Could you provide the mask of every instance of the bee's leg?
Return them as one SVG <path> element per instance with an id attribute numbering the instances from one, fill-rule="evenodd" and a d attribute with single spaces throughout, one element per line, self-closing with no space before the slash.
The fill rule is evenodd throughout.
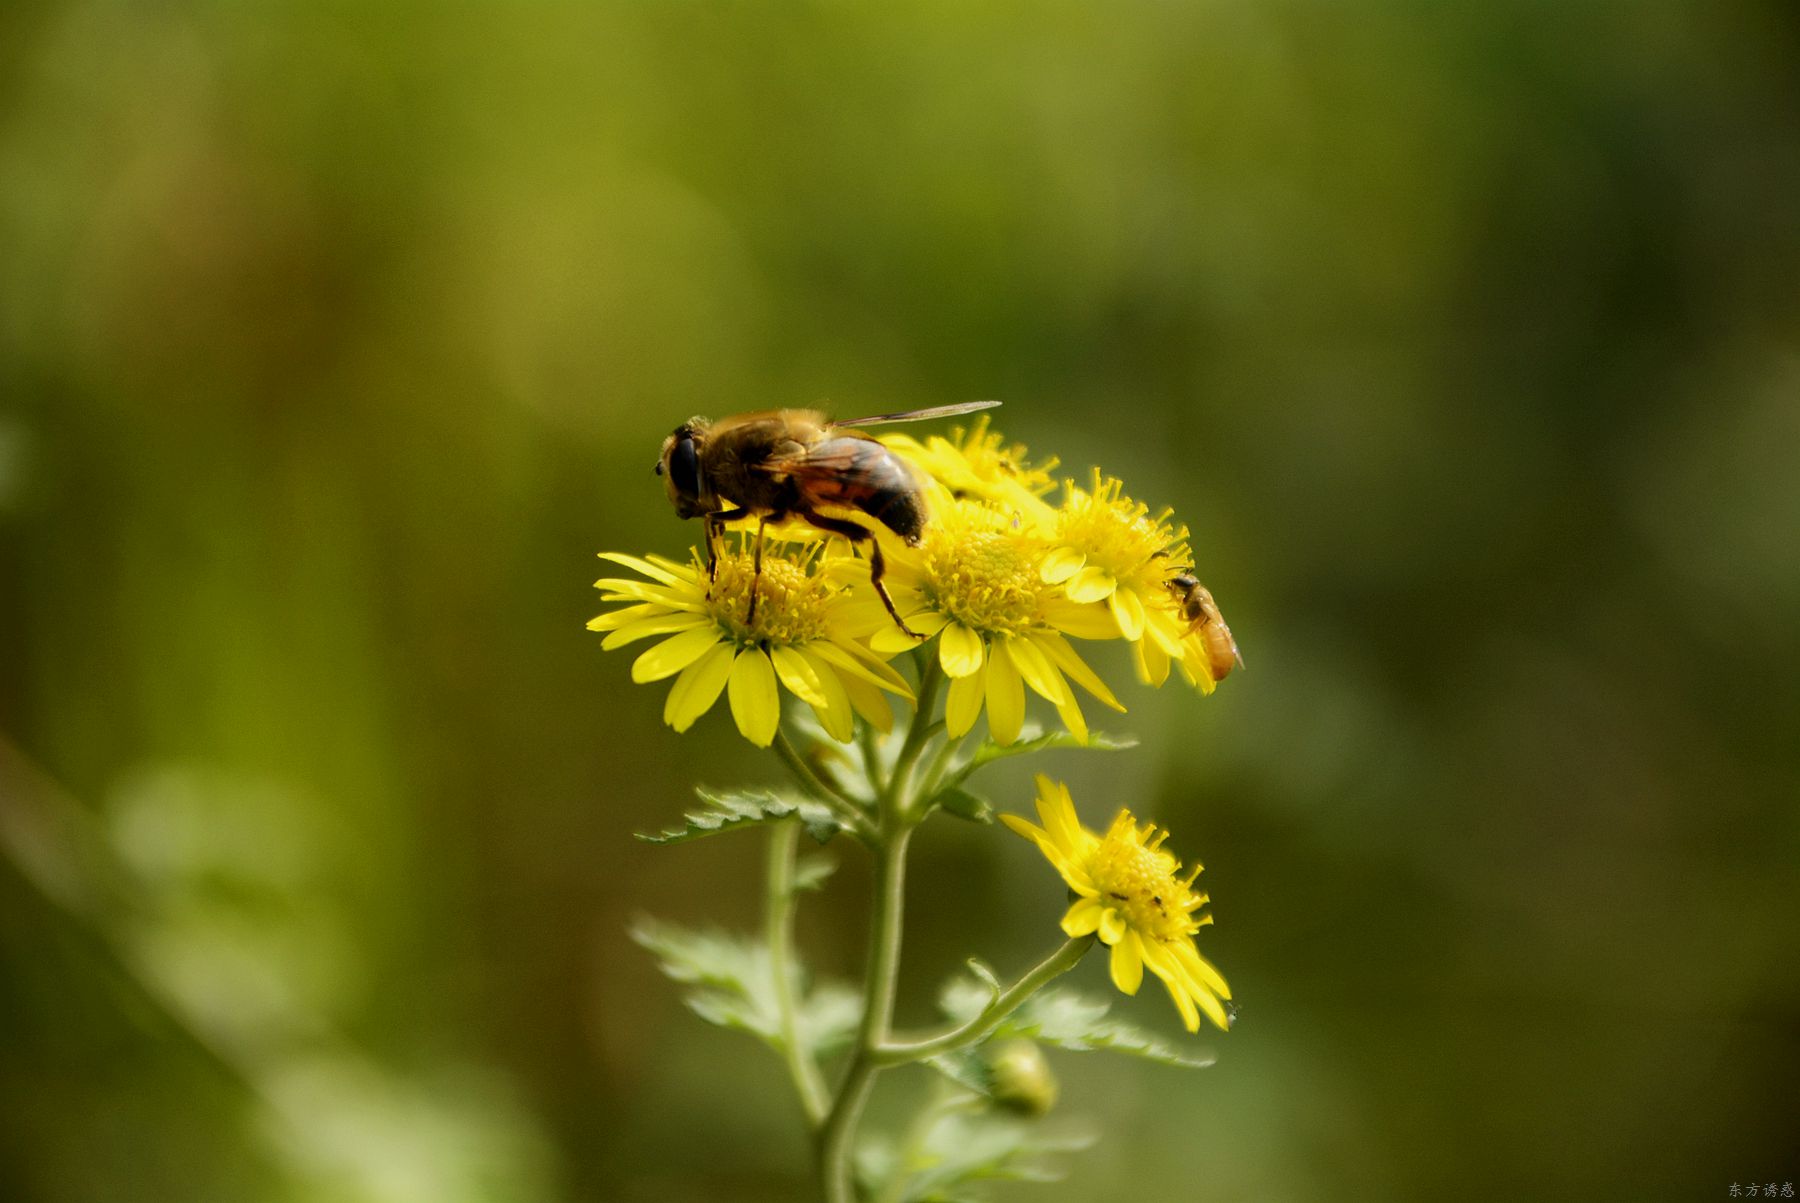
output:
<path id="1" fill-rule="evenodd" d="M 756 612 L 764 548 L 766 524 L 772 519 L 779 521 L 783 514 L 759 516 L 756 541 L 754 549 L 754 569 L 749 602 L 745 620 L 746 625 L 753 625 Z"/>
<path id="2" fill-rule="evenodd" d="M 718 554 L 717 544 L 724 531 L 725 523 L 749 516 L 750 510 L 740 508 L 720 511 L 706 514 L 703 519 L 707 558 L 709 588 L 716 580 Z"/>
<path id="3" fill-rule="evenodd" d="M 885 562 L 879 541 L 869 529 L 851 521 L 831 518 L 809 513 L 800 515 L 812 526 L 847 539 L 853 544 L 867 542 L 870 546 L 870 581 L 885 607 L 901 631 L 914 639 L 923 640 L 925 636 L 907 626 L 899 614 L 882 581 L 885 570 Z"/>

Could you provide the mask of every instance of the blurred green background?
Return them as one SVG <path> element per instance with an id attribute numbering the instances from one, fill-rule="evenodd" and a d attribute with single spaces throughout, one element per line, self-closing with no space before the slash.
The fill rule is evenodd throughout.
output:
<path id="1" fill-rule="evenodd" d="M 1136 689 L 1121 659 L 1104 660 L 1145 746 L 1121 757 L 1058 756 L 1091 823 L 1124 802 L 1173 826 L 1177 851 L 1205 858 L 1218 926 L 1205 934 L 1244 1011 L 1205 1073 L 1061 1056 L 1065 1117 L 1105 1133 L 1061 1187 L 1003 1190 L 1005 1199 L 1696 1199 L 1800 1177 L 1800 265 L 1800 18 L 1792 5 L 1711 0 L 1602 3 L 264 5 L 13 1 L 0 19 L 0 1198 L 20 1201 L 775 1201 L 807 1197 L 805 1139 L 774 1058 L 689 1016 L 623 928 L 640 911 L 749 928 L 756 920 L 758 840 L 651 849 L 630 837 L 675 816 L 692 786 L 777 779 L 717 712 L 684 738 L 587 632 L 598 549 L 683 551 L 692 541 L 648 471 L 660 437 L 687 415 L 821 401 L 846 414 L 995 396 L 1007 433 L 1177 507 L 1250 665 L 1211 697 Z M 925 1022 L 936 982 L 971 953 L 1013 972 L 1053 943 L 1062 892 L 1030 847 L 1002 831 L 936 823 L 918 841 L 902 1021 Z M 801 931 L 826 970 L 856 969 L 865 867 L 854 854 Z M 1123 1012 L 1173 1033 L 1174 1010 L 1149 990 Z M 990 781 L 1004 805 L 1025 805 L 1024 770 Z"/>

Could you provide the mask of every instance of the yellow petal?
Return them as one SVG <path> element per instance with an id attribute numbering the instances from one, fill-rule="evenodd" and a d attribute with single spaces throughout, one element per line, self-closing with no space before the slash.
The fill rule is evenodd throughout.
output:
<path id="1" fill-rule="evenodd" d="M 1045 620 L 1056 630 L 1087 640 L 1108 640 L 1120 637 L 1117 623 L 1105 605 L 1079 604 L 1066 598 L 1052 598 L 1044 605 Z"/>
<path id="2" fill-rule="evenodd" d="M 1186 989 L 1174 979 L 1164 978 L 1165 984 L 1180 1013 L 1186 1030 L 1191 1033 L 1198 1031 L 1200 1025 L 1198 1013 L 1193 1000 Z"/>
<path id="3" fill-rule="evenodd" d="M 1070 733 L 1083 744 L 1088 743 L 1089 729 L 1074 692 L 1065 682 L 1063 686 L 1062 697 L 1055 703 L 1059 716 Z"/>
<path id="4" fill-rule="evenodd" d="M 1094 566 L 1088 566 L 1083 568 L 1072 577 L 1065 586 L 1065 594 L 1071 600 L 1078 603 L 1087 603 L 1099 601 L 1107 597 L 1116 590 L 1116 582 L 1111 573 Z"/>
<path id="5" fill-rule="evenodd" d="M 1046 831 L 1064 848 L 1072 852 L 1084 846 L 1083 833 L 1067 787 L 1040 773 L 1035 778 L 1037 789 L 1036 809 Z"/>
<path id="6" fill-rule="evenodd" d="M 1054 632 L 1039 632 L 1034 637 L 1037 643 L 1047 652 L 1054 663 L 1066 674 L 1104 704 L 1123 713 L 1125 708 L 1114 696 L 1105 684 L 1081 658 L 1063 636 Z"/>
<path id="7" fill-rule="evenodd" d="M 826 700 L 818 672 L 810 661 L 792 647 L 772 647 L 769 652 L 775 670 L 782 683 L 793 693 L 804 701 L 815 706 L 826 705 Z"/>
<path id="8" fill-rule="evenodd" d="M 1063 546 L 1050 549 L 1046 554 L 1040 566 L 1040 577 L 1044 582 L 1052 584 L 1060 583 L 1072 577 L 1085 565 L 1086 556 L 1074 548 Z"/>
<path id="9" fill-rule="evenodd" d="M 832 738 L 840 742 L 849 742 L 854 736 L 854 711 L 847 692 L 839 675 L 823 662 L 809 664 L 816 672 L 821 701 L 809 701 L 821 724 Z"/>
<path id="10" fill-rule="evenodd" d="M 946 732 L 952 738 L 960 738 L 972 728 L 980 712 L 984 695 L 984 682 L 982 674 L 953 679 L 948 690 L 945 707 Z"/>
<path id="11" fill-rule="evenodd" d="M 893 712 L 886 695 L 879 689 L 861 677 L 847 674 L 839 678 L 855 711 L 879 731 L 885 734 L 893 729 Z"/>
<path id="12" fill-rule="evenodd" d="M 1230 989 L 1221 975 L 1198 951 L 1192 943 L 1183 943 L 1175 946 L 1175 959 L 1199 988 L 1227 999 L 1231 997 Z"/>
<path id="13" fill-rule="evenodd" d="M 1135 995 L 1140 987 L 1144 971 L 1143 944 L 1137 931 L 1128 931 L 1125 937 L 1112 946 L 1110 961 L 1111 978 L 1116 988 L 1126 995 Z"/>
<path id="14" fill-rule="evenodd" d="M 807 652 L 850 675 L 858 677 L 877 687 L 900 695 L 911 701 L 914 695 L 910 686 L 893 668 L 863 651 L 853 644 L 819 640 L 806 645 Z"/>
<path id="15" fill-rule="evenodd" d="M 1023 683 L 1009 656 L 991 656 L 988 662 L 986 676 L 986 697 L 989 731 L 996 743 L 1007 745 L 1014 743 L 1020 734 L 1025 710 Z"/>
<path id="16" fill-rule="evenodd" d="M 612 650 L 643 638 L 687 630 L 709 625 L 709 620 L 701 615 L 684 612 L 669 613 L 665 612 L 638 620 L 615 629 L 607 635 L 602 644 L 603 650 Z"/>
<path id="17" fill-rule="evenodd" d="M 683 578 L 675 572 L 635 556 L 619 553 L 604 552 L 599 554 L 599 558 L 613 562 L 632 569 L 647 577 L 667 585 L 677 585 Z"/>
<path id="18" fill-rule="evenodd" d="M 1083 897 L 1072 904 L 1061 921 L 1061 927 L 1065 934 L 1073 938 L 1093 933 L 1098 929 L 1104 908 L 1096 899 Z"/>
<path id="19" fill-rule="evenodd" d="M 969 677 L 980 671 L 985 658 L 985 645 L 980 635 L 959 623 L 951 623 L 944 627 L 940 637 L 940 661 L 946 674 L 954 679 Z"/>
<path id="20" fill-rule="evenodd" d="M 756 746 L 767 748 L 772 742 L 780 722 L 780 705 L 775 674 L 768 656 L 758 649 L 741 653 L 731 668 L 728 695 L 734 718 L 741 733 Z"/>
<path id="21" fill-rule="evenodd" d="M 1000 637 L 999 641 L 1024 680 L 1036 693 L 1056 705 L 1069 690 L 1066 683 L 1049 660 L 1045 652 L 1033 644 L 1029 636 Z"/>
<path id="22" fill-rule="evenodd" d="M 1107 945 L 1116 945 L 1124 936 L 1127 930 L 1123 917 L 1117 909 L 1112 907 L 1105 907 L 1099 919 L 1098 930 L 1100 940 Z"/>
<path id="23" fill-rule="evenodd" d="M 1160 687 L 1167 679 L 1170 666 L 1170 657 L 1157 640 L 1152 639 L 1137 642 L 1132 645 L 1135 663 L 1140 680 L 1154 687 Z"/>
<path id="24" fill-rule="evenodd" d="M 667 612 L 661 607 L 646 603 L 628 606 L 602 614 L 591 620 L 586 625 L 588 630 L 598 632 L 612 630 L 654 615 Z"/>
<path id="25" fill-rule="evenodd" d="M 728 681 L 736 651 L 730 644 L 718 644 L 678 675 L 665 702 L 664 721 L 678 732 L 684 732 L 714 704 Z"/>
<path id="26" fill-rule="evenodd" d="M 1124 637 L 1130 640 L 1139 640 L 1144 636 L 1145 614 L 1141 599 L 1135 591 L 1128 589 L 1115 589 L 1107 598 L 1109 608 Z"/>
<path id="27" fill-rule="evenodd" d="M 681 671 L 700 658 L 710 648 L 719 644 L 719 632 L 710 623 L 702 627 L 686 630 L 652 647 L 640 655 L 632 666 L 631 675 L 634 682 L 645 683 L 665 678 Z"/>
<path id="28" fill-rule="evenodd" d="M 872 633 L 869 640 L 871 648 L 877 652 L 889 655 L 898 654 L 917 647 L 944 628 L 950 621 L 947 616 L 931 610 L 920 610 L 909 614 L 903 613 L 907 626 L 924 639 L 916 638 L 900 628 L 883 607 L 879 607 L 882 617 L 881 623 Z"/>

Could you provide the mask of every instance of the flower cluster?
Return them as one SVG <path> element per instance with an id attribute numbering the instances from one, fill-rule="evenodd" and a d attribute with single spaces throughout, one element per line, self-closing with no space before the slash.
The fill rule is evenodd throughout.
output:
<path id="1" fill-rule="evenodd" d="M 922 645 L 948 679 L 943 722 L 952 738 L 968 734 L 984 712 L 994 742 L 1013 744 L 1024 729 L 1028 690 L 1051 705 L 1069 732 L 1085 741 L 1089 730 L 1075 688 L 1114 711 L 1125 708 L 1071 641 L 1124 640 L 1143 682 L 1161 686 L 1176 665 L 1190 682 L 1210 693 L 1216 680 L 1203 623 L 1190 615 L 1174 582 L 1192 567 L 1186 528 L 1125 494 L 1121 482 L 1095 471 L 1085 488 L 1054 478 L 1056 460 L 1031 461 L 1027 449 L 990 430 L 985 417 L 950 437 L 889 435 L 881 441 L 916 471 L 927 518 L 917 544 L 906 544 L 872 521 L 864 521 L 885 548 L 887 593 L 906 629 L 897 624 L 870 580 L 869 560 L 846 540 L 794 524 L 771 533 L 758 562 L 748 534 L 681 565 L 658 557 L 604 556 L 642 577 L 601 579 L 602 601 L 620 605 L 590 622 L 612 648 L 652 636 L 668 636 L 638 657 L 631 674 L 640 683 L 675 677 L 663 711 L 670 726 L 685 731 L 725 693 L 740 732 L 759 746 L 772 742 L 779 723 L 781 686 L 808 705 L 833 739 L 850 741 L 857 713 L 884 732 L 893 720 L 884 692 L 911 702 L 913 690 L 886 661 Z"/>

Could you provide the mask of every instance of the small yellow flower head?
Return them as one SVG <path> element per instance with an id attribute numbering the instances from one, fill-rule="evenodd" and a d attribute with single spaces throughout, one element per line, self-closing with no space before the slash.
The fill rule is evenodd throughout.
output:
<path id="1" fill-rule="evenodd" d="M 919 547 L 898 549 L 885 579 L 906 625 L 926 636 L 938 636 L 937 658 L 950 682 L 945 711 L 948 734 L 957 738 L 970 731 L 985 706 L 991 735 L 1000 744 L 1014 743 L 1022 730 L 1026 685 L 1056 707 L 1070 731 L 1085 740 L 1088 730 L 1068 677 L 1109 707 L 1124 710 L 1108 688 L 1072 648 L 1066 636 L 1108 638 L 1116 635 L 1103 615 L 1067 599 L 1060 586 L 1044 581 L 1040 566 L 1049 545 L 1043 532 L 995 506 L 971 498 L 939 497 Z M 870 645 L 877 653 L 899 653 L 915 643 L 880 613 L 864 608 L 861 630 L 870 633 Z"/>
<path id="2" fill-rule="evenodd" d="M 664 720 L 677 731 L 686 730 L 725 693 L 740 732 L 759 747 L 772 743 L 780 720 L 779 684 L 812 707 L 826 731 L 841 742 L 852 739 L 854 713 L 886 731 L 893 719 L 882 690 L 912 698 L 903 677 L 845 633 L 844 617 L 858 590 L 868 590 L 867 565 L 848 557 L 825 557 L 820 544 L 788 554 L 767 549 L 759 578 L 750 552 L 741 543 L 735 551 L 722 544 L 714 580 L 697 556 L 686 566 L 654 555 L 645 559 L 614 553 L 601 554 L 648 579 L 608 578 L 596 582 L 605 603 L 631 603 L 593 619 L 587 627 L 608 633 L 602 647 L 609 650 L 648 637 L 669 636 L 641 654 L 632 666 L 632 678 L 640 684 L 675 676 L 664 707 Z M 757 600 L 753 619 L 750 613 L 752 588 Z"/>
<path id="3" fill-rule="evenodd" d="M 1171 512 L 1165 509 L 1153 515 L 1143 503 L 1124 495 L 1122 483 L 1095 470 L 1089 491 L 1067 483 L 1065 499 L 1056 516 L 1056 546 L 1045 559 L 1043 570 L 1045 580 L 1063 584 L 1070 599 L 1084 603 L 1105 603 L 1123 638 L 1135 641 L 1144 639 L 1147 610 L 1172 610 L 1166 581 L 1192 560 L 1186 546 L 1187 528 L 1170 523 Z"/>
<path id="4" fill-rule="evenodd" d="M 1163 980 L 1189 1032 L 1198 1030 L 1201 1011 L 1221 1029 L 1230 1027 L 1223 1001 L 1230 998 L 1229 988 L 1219 972 L 1199 954 L 1193 935 L 1212 918 L 1195 914 L 1209 899 L 1192 888 L 1201 866 L 1196 862 L 1184 877 L 1178 860 L 1161 847 L 1168 834 L 1151 825 L 1138 826 L 1128 810 L 1121 810 L 1103 837 L 1082 828 L 1066 787 L 1039 774 L 1037 808 L 1042 828 L 1010 814 L 1001 817 L 1012 830 L 1034 841 L 1077 897 L 1061 921 L 1064 932 L 1072 937 L 1094 933 L 1111 949 L 1110 966 L 1113 983 L 1125 994 L 1136 994 L 1146 967 Z"/>
<path id="5" fill-rule="evenodd" d="M 1010 511 L 1023 513 L 1030 521 L 1047 521 L 1053 511 L 1040 499 L 1056 486 L 1052 473 L 1059 463 L 1054 457 L 1033 465 L 1023 444 L 1006 442 L 1002 435 L 990 431 L 987 415 L 982 415 L 966 430 L 954 427 L 949 438 L 932 434 L 922 442 L 903 434 L 885 435 L 881 441 L 933 478 L 955 497 L 983 499 Z"/>

